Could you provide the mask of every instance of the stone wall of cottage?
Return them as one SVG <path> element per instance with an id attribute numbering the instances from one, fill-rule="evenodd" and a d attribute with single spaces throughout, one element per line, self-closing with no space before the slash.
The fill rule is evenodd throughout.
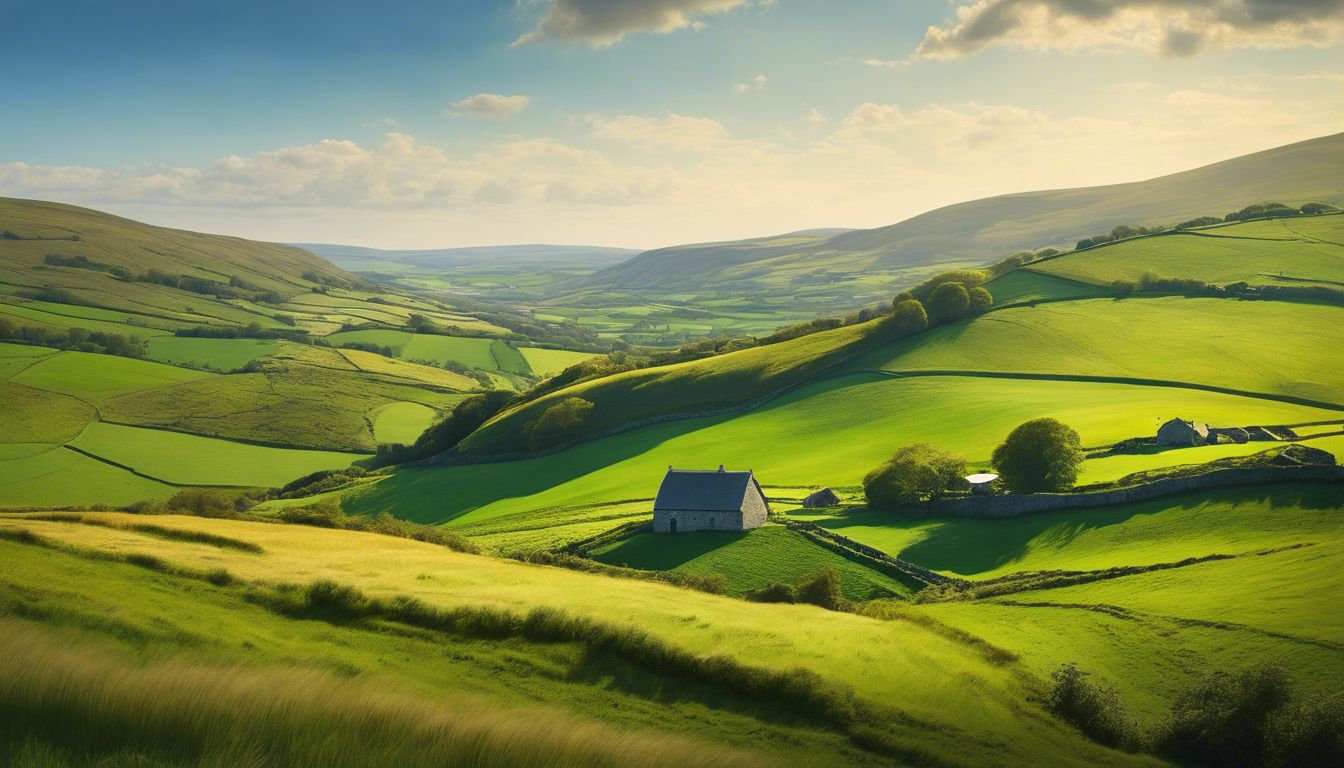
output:
<path id="1" fill-rule="evenodd" d="M 723 512 L 677 511 L 654 510 L 654 531 L 660 533 L 671 533 L 671 520 L 677 520 L 677 533 L 715 530 L 724 531 L 743 530 L 743 513 L 731 511 Z"/>

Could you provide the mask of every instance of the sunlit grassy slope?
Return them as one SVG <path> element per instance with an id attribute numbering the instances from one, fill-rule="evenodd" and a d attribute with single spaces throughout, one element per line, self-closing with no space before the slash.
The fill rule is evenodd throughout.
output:
<path id="1" fill-rule="evenodd" d="M 1181 382 L 1344 404 L 1344 357 L 1325 352 L 1340 343 L 1339 328 L 1344 327 L 1344 308 L 1316 304 L 1169 297 L 1141 299 L 1098 299 L 1053 303 L 994 311 L 972 321 L 945 326 L 896 343 L 846 364 L 853 369 L 879 368 L 892 371 L 947 370 L 1120 377 Z"/>
<path id="2" fill-rule="evenodd" d="M 1104 286 L 1115 280 L 1138 281 L 1146 272 L 1165 278 L 1195 279 L 1221 285 L 1240 281 L 1255 285 L 1339 285 L 1344 282 L 1344 214 L 1255 221 L 1213 228 L 1131 240 L 1058 257 L 1030 266 L 1029 270 Z"/>
<path id="3" fill-rule="evenodd" d="M 469 523 L 512 512 L 558 505 L 654 497 L 666 466 L 752 468 L 764 485 L 857 485 L 869 470 L 903 444 L 926 441 L 965 455 L 974 466 L 983 466 L 993 449 L 1016 424 L 1031 418 L 1051 415 L 1075 427 L 1087 446 L 1107 445 L 1124 438 L 1154 434 L 1159 423 L 1184 413 L 1219 425 L 1295 423 L 1339 418 L 1339 412 L 1258 399 L 1178 388 L 1099 383 L 948 377 L 895 378 L 878 374 L 854 374 L 807 385 L 742 416 L 686 420 L 651 426 L 584 444 L 556 454 L 526 460 L 457 466 L 406 467 L 346 502 L 350 508 L 366 512 L 391 511 L 400 516 L 427 522 Z"/>
<path id="4" fill-rule="evenodd" d="M 877 620 L 810 607 L 754 604 L 643 581 L 620 579 L 461 554 L 418 542 L 357 533 L 210 519 L 155 517 L 155 525 L 240 539 L 261 547 L 260 553 L 149 536 L 129 530 L 17 518 L 0 519 L 0 531 L 22 529 L 65 544 L 117 555 L 151 551 L 170 565 L 203 569 L 226 568 L 236 579 L 303 582 L 329 577 L 375 596 L 411 595 L 433 606 L 485 606 L 521 611 L 544 605 L 621 626 L 636 626 L 695 654 L 723 654 L 764 669 L 806 668 L 893 712 L 877 725 L 898 742 L 918 746 L 917 759 L 972 765 L 990 761 L 1060 765 L 1145 763 L 1092 745 L 1071 729 L 1046 716 L 1028 697 L 1036 684 L 1012 663 L 992 662 L 981 649 L 916 622 Z M 423 653 L 418 633 L 366 633 L 307 622 L 280 626 L 237 601 L 236 593 L 197 582 L 186 588 L 197 597 L 185 601 L 175 579 L 114 563 L 88 561 L 30 545 L 0 542 L 0 592 L 7 606 L 34 599 L 63 607 L 49 619 L 100 634 L 105 623 L 85 624 L 79 617 L 98 614 L 109 584 L 127 581 L 127 589 L 117 589 L 118 627 L 130 627 L 157 648 L 186 644 L 207 625 L 213 639 L 195 652 L 210 658 L 238 660 L 242 641 L 247 640 L 247 664 L 318 660 L 346 674 L 366 672 L 382 679 L 408 673 L 415 692 L 450 686 L 496 694 L 519 674 L 529 676 L 527 645 L 473 646 Z M 678 730 L 681 713 L 696 711 L 694 691 L 671 696 L 669 709 L 658 690 L 624 674 L 611 677 L 600 666 L 572 675 L 562 647 L 550 654 L 552 673 L 527 677 L 521 693 L 627 725 L 645 720 Z M 818 737 L 804 731 L 789 739 L 789 749 L 802 750 L 783 762 L 866 762 L 853 747 L 827 747 L 825 729 Z M 613 688 L 660 701 L 656 718 L 637 701 L 613 711 L 601 689 Z M 779 731 L 768 725 L 745 742 L 774 756 Z M 476 671 L 457 676 L 461 657 L 491 659 L 488 679 Z M 743 745 L 715 724 L 695 730 L 705 738 Z M 132 526 L 145 520 L 136 516 L 100 515 L 99 520 Z M 700 709 L 700 718 L 716 720 L 717 710 Z M 81 590 L 81 580 L 102 585 L 100 589 Z M 573 688 L 591 681 L 601 683 L 599 689 Z M 426 656 L 443 660 L 425 666 Z M 60 581 L 43 577 L 59 571 Z"/>

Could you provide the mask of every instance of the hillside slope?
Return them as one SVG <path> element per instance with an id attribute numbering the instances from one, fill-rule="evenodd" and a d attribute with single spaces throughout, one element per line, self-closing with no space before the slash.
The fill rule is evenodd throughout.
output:
<path id="1" fill-rule="evenodd" d="M 784 236 L 724 243 L 686 245 L 650 251 L 582 281 L 582 287 L 628 289 L 668 285 L 699 288 L 749 279 L 763 270 L 793 273 L 793 285 L 823 282 L 862 271 L 884 273 L 934 262 L 981 263 L 1018 249 L 1067 244 L 1122 223 L 1167 224 L 1202 215 L 1220 215 L 1260 200 L 1344 202 L 1338 167 L 1344 152 L 1344 134 L 1335 134 L 1244 156 L 1183 172 L 1134 183 L 1012 194 L 950 205 L 883 228 L 843 232 L 829 237 L 791 238 Z"/>

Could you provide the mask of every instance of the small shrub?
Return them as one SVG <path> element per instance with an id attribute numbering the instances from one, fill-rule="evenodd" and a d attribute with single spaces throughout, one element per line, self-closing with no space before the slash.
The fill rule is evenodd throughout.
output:
<path id="1" fill-rule="evenodd" d="M 593 403 L 578 397 L 570 397 L 547 408 L 528 430 L 528 444 L 530 449 L 535 451 L 549 449 L 574 438 L 583 424 L 590 416 L 594 407 Z"/>
<path id="2" fill-rule="evenodd" d="M 308 585 L 303 592 L 304 605 L 309 610 L 318 615 L 334 619 L 351 620 L 364 616 L 369 610 L 369 600 L 356 588 L 330 580 L 319 580 Z"/>
<path id="3" fill-rule="evenodd" d="M 844 611 L 850 609 L 850 604 L 842 595 L 840 574 L 832 568 L 824 568 L 802 580 L 796 588 L 796 601 L 815 605 L 834 611 Z"/>
<path id="4" fill-rule="evenodd" d="M 1067 663 L 1051 674 L 1053 685 L 1049 701 L 1050 709 L 1094 740 L 1108 746 L 1131 749 L 1137 748 L 1138 738 L 1136 727 L 1125 710 L 1115 690 L 1107 685 L 1087 681 L 1087 675 L 1076 664 Z"/>
<path id="5" fill-rule="evenodd" d="M 1159 726 L 1154 738 L 1154 744 L 1158 752 L 1186 764 L 1248 768 L 1265 764 L 1268 756 L 1269 730 L 1274 715 L 1289 703 L 1292 686 L 1285 673 L 1277 667 L 1270 666 L 1245 671 L 1236 675 L 1216 672 L 1195 684 L 1177 698 L 1166 721 Z"/>
<path id="6" fill-rule="evenodd" d="M 930 321 L 935 324 L 949 322 L 966 316 L 970 312 L 971 302 L 968 289 L 963 284 L 955 282 L 948 282 L 939 285 L 932 291 L 927 302 L 927 309 Z"/>
<path id="7" fill-rule="evenodd" d="M 763 587 L 747 591 L 743 596 L 749 601 L 765 603 L 792 603 L 797 602 L 797 594 L 793 585 L 779 582 L 773 582 Z"/>

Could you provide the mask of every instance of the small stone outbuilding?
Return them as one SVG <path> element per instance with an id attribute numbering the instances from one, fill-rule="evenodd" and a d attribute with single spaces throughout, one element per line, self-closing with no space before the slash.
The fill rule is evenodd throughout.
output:
<path id="1" fill-rule="evenodd" d="M 1156 440 L 1157 445 L 1164 446 L 1201 446 L 1207 444 L 1209 440 L 1209 429 L 1207 424 L 1175 418 L 1161 425 L 1157 431 Z"/>
<path id="2" fill-rule="evenodd" d="M 832 507 L 840 504 L 840 498 L 831 488 L 827 487 L 810 494 L 803 499 L 802 504 L 803 508 L 815 508 Z"/>
<path id="3" fill-rule="evenodd" d="M 654 532 L 673 533 L 712 530 L 740 531 L 757 528 L 765 523 L 769 510 L 768 502 L 752 471 L 727 471 L 721 464 L 718 470 L 675 470 L 670 466 L 661 484 L 654 505 Z"/>

